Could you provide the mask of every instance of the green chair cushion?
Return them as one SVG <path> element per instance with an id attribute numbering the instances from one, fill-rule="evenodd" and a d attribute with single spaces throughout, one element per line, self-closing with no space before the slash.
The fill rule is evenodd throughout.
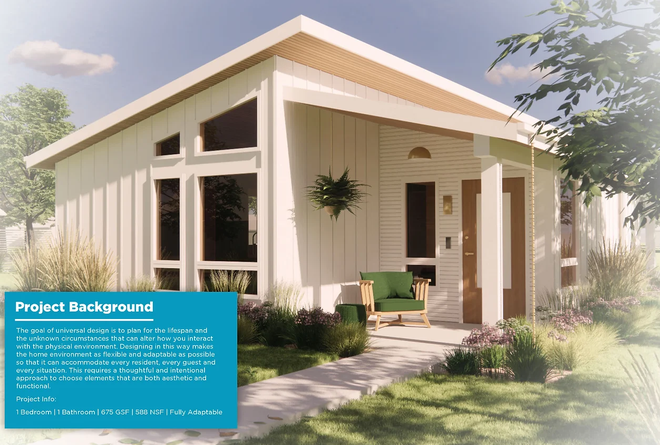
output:
<path id="1" fill-rule="evenodd" d="M 374 301 L 383 300 L 389 298 L 394 298 L 415 299 L 412 291 L 413 277 L 413 272 L 360 272 L 362 280 L 370 280 L 374 281 L 373 287 L 374 297 Z"/>
<path id="2" fill-rule="evenodd" d="M 374 305 L 376 311 L 385 312 L 412 311 L 420 311 L 424 310 L 424 301 L 404 298 L 389 298 L 384 300 L 376 301 Z"/>

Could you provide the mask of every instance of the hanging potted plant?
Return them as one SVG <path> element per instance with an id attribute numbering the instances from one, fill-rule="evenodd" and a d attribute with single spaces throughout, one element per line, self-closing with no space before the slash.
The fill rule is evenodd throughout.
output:
<path id="1" fill-rule="evenodd" d="M 368 185 L 359 183 L 355 180 L 349 179 L 349 170 L 347 167 L 343 174 L 337 179 L 333 178 L 330 169 L 328 175 L 318 175 L 314 185 L 308 187 L 308 192 L 307 196 L 317 210 L 323 209 L 333 218 L 337 219 L 342 210 L 346 210 L 353 214 L 353 209 L 359 208 L 359 204 L 367 194 L 359 189 L 362 187 L 367 187 Z"/>

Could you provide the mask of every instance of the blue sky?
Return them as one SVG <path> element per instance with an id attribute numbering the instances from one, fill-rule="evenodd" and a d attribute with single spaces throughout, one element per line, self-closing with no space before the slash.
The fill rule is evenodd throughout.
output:
<path id="1" fill-rule="evenodd" d="M 510 79 L 502 78 L 499 85 L 488 82 L 484 74 L 491 61 L 500 53 L 495 41 L 513 33 L 536 31 L 549 21 L 550 17 L 527 17 L 549 5 L 549 0 L 379 0 L 287 1 L 245 0 L 235 1 L 213 0 L 149 0 L 39 1 L 5 0 L 0 11 L 0 95 L 15 91 L 22 84 L 31 83 L 39 87 L 55 87 L 67 93 L 73 114 L 71 120 L 78 126 L 88 124 L 298 15 L 302 14 L 511 106 L 515 94 L 532 90 L 534 79 L 525 76 L 525 66 L 543 59 L 539 52 L 532 59 L 520 56 L 511 59 Z M 75 49 L 94 55 L 108 54 L 104 59 L 94 59 L 98 69 L 74 76 L 50 75 L 19 62 L 30 55 L 28 48 L 19 46 L 29 41 L 52 41 L 55 48 Z M 557 103 L 543 103 L 531 110 L 536 117 L 551 117 Z M 16 54 L 21 50 L 18 64 Z"/>

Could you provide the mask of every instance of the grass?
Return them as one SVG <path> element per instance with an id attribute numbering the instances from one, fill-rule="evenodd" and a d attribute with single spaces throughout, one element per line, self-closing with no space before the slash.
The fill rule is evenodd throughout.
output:
<path id="1" fill-rule="evenodd" d="M 282 375 L 320 365 L 334 361 L 338 359 L 337 355 L 307 350 L 289 349 L 259 345 L 238 345 L 238 386 L 242 386 Z"/>
<path id="2" fill-rule="evenodd" d="M 398 444 L 592 444 L 631 444 L 626 434 L 632 438 L 632 443 L 648 443 L 650 438 L 634 408 L 626 396 L 627 378 L 618 360 L 628 364 L 630 360 L 629 350 L 650 360 L 660 345 L 660 328 L 656 324 L 646 335 L 624 345 L 617 345 L 591 363 L 580 368 L 571 375 L 553 384 L 523 383 L 491 380 L 485 377 L 453 377 L 429 374 L 387 387 L 376 394 L 351 403 L 340 409 L 328 412 L 293 425 L 282 426 L 263 438 L 248 440 L 244 444 L 307 444 L 354 445 L 387 443 Z"/>

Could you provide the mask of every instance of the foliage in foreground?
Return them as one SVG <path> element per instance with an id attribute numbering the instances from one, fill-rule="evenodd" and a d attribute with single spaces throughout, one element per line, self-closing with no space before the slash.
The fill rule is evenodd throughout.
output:
<path id="1" fill-rule="evenodd" d="M 547 357 L 538 339 L 530 332 L 520 332 L 514 336 L 513 340 L 506 353 L 506 359 L 505 364 L 506 370 L 516 381 L 525 382 L 533 382 L 544 383 L 550 374 L 551 368 L 550 362 Z"/>
<path id="2" fill-rule="evenodd" d="M 554 117 L 540 121 L 538 130 L 556 144 L 556 152 L 562 162 L 561 171 L 568 179 L 577 181 L 587 204 L 602 192 L 608 197 L 621 193 L 627 194 L 636 204 L 629 221 L 645 222 L 660 217 L 660 188 L 656 185 L 660 174 L 660 89 L 659 84 L 660 54 L 657 50 L 657 42 L 660 37 L 660 0 L 594 1 L 581 0 L 568 2 L 552 1 L 551 6 L 537 14 L 551 16 L 547 24 L 535 33 L 518 33 L 497 42 L 504 49 L 489 69 L 513 54 L 527 52 L 532 56 L 541 49 L 547 57 L 533 67 L 544 76 L 534 92 L 517 95 L 518 110 L 527 112 L 537 101 L 552 100 L 561 95 L 561 102 Z M 578 110 L 582 97 L 593 98 L 594 92 L 599 99 L 599 108 Z"/>
<path id="3" fill-rule="evenodd" d="M 18 290 L 25 291 L 76 292 L 105 292 L 110 291 L 113 285 L 116 272 L 116 262 L 110 254 L 105 253 L 90 240 L 73 233 L 65 235 L 61 233 L 44 247 L 30 247 L 13 251 L 12 258 Z"/>
<path id="4" fill-rule="evenodd" d="M 370 346 L 370 336 L 364 324 L 360 323 L 340 323 L 327 330 L 324 341 L 325 350 L 342 358 L 351 357 L 364 353 Z"/>
<path id="5" fill-rule="evenodd" d="M 656 373 L 653 373 L 642 355 L 636 356 L 629 350 L 632 361 L 629 365 L 632 371 L 620 360 L 620 362 L 629 380 L 629 387 L 626 392 L 632 403 L 643 420 L 655 443 L 660 445 L 660 373 L 660 360 L 655 353 Z"/>

